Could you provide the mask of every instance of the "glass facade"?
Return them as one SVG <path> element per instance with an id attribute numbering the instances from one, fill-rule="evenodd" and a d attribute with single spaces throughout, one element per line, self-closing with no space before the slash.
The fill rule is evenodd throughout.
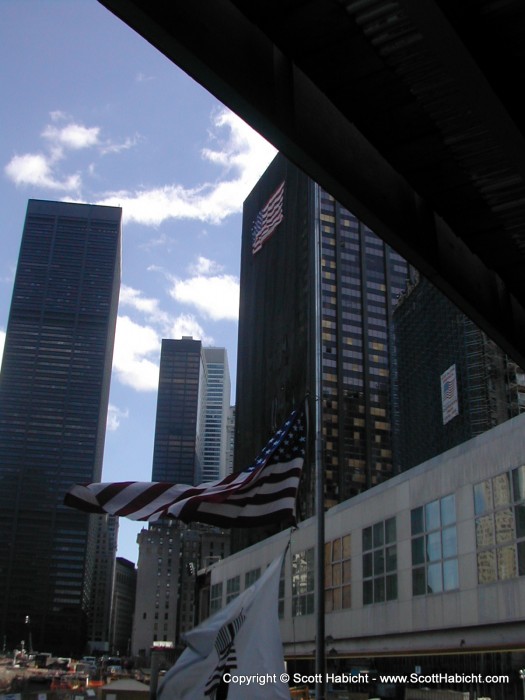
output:
<path id="1" fill-rule="evenodd" d="M 96 537 L 88 516 L 61 505 L 65 494 L 72 484 L 100 480 L 120 277 L 120 240 L 121 212 L 119 208 L 29 200 L 7 329 L 0 382 L 0 531 L 3 535 L 0 550 L 0 633 L 10 649 L 27 636 L 22 623 L 29 614 L 33 644 L 39 648 L 50 648 L 57 653 L 68 643 L 64 653 L 84 646 Z"/>
<path id="2" fill-rule="evenodd" d="M 235 469 L 245 467 L 292 408 L 306 396 L 322 395 L 322 418 L 325 503 L 327 509 L 389 478 L 393 474 L 392 433 L 392 355 L 391 317 L 394 301 L 406 287 L 409 270 L 407 262 L 385 244 L 373 232 L 303 173 L 279 154 L 258 183 L 244 204 L 236 412 Z M 262 249 L 254 254 L 251 242 L 252 222 L 278 183 L 285 181 L 283 221 Z M 313 469 L 304 475 L 298 500 L 299 518 L 313 515 Z M 316 386 L 316 338 L 320 338 L 321 386 Z M 320 278 L 316 284 L 316 230 L 320 235 Z M 257 536 L 244 532 L 235 547 L 245 546 Z M 320 286 L 320 318 L 316 317 L 316 294 Z M 311 430 L 309 449 L 313 451 L 313 434 Z"/>
<path id="3" fill-rule="evenodd" d="M 393 329 L 395 336 L 395 357 L 394 408 L 396 417 L 394 422 L 395 472 L 404 471 L 478 435 L 522 412 L 525 405 L 522 382 L 523 372 L 511 359 L 427 279 L 416 277 L 400 297 L 393 313 Z M 457 388 L 457 411 L 452 418 L 446 415 L 446 407 L 441 394 L 441 377 L 452 365 L 456 374 Z"/>
<path id="4" fill-rule="evenodd" d="M 394 517 L 387 520 L 378 522 L 362 531 L 363 569 L 363 605 L 378 603 L 397 599 L 397 550 L 396 519 Z"/>
<path id="5" fill-rule="evenodd" d="M 232 600 L 238 596 L 240 592 L 240 576 L 238 575 L 231 578 L 226 581 L 226 605 Z"/>
<path id="6" fill-rule="evenodd" d="M 406 262 L 329 194 L 315 185 L 321 240 L 321 325 L 323 420 L 326 506 L 332 506 L 392 476 L 391 353 L 390 319 L 394 302 L 406 286 L 409 270 Z"/>
<path id="7" fill-rule="evenodd" d="M 325 543 L 325 609 L 327 613 L 351 607 L 351 535 L 347 534 Z"/>
<path id="8" fill-rule="evenodd" d="M 510 472 L 485 480 L 474 486 L 474 496 L 478 576 L 478 582 L 481 584 L 513 578 L 525 575 L 525 466 L 520 466 Z"/>
<path id="9" fill-rule="evenodd" d="M 313 614 L 314 610 L 314 549 L 310 548 L 292 555 L 292 617 Z"/>
<path id="10" fill-rule="evenodd" d="M 200 482 L 202 458 L 201 432 L 205 385 L 205 369 L 201 355 L 201 341 L 185 338 L 180 340 L 162 339 L 154 445 L 152 480 L 195 485 Z"/>
<path id="11" fill-rule="evenodd" d="M 411 511 L 412 559 L 412 587 L 413 595 L 421 595 L 459 589 L 459 584 L 455 498 L 453 494 L 428 503 Z"/>
<path id="12" fill-rule="evenodd" d="M 202 482 L 213 481 L 226 476 L 227 448 L 227 424 L 229 412 L 231 387 L 227 355 L 226 350 L 222 348 L 203 348 L 203 355 L 206 368 L 206 396 L 205 421 L 203 435 Z"/>

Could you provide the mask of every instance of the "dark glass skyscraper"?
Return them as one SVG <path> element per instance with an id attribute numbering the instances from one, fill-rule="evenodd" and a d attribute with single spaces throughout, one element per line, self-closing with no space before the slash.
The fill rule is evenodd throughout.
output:
<path id="1" fill-rule="evenodd" d="M 396 470 L 402 471 L 414 466 L 482 433 L 525 410 L 525 373 L 482 331 L 449 300 L 425 278 L 418 278 L 408 286 L 394 310 L 393 325 L 396 341 L 396 378 L 394 396 L 395 414 L 394 429 Z"/>
<path id="2" fill-rule="evenodd" d="M 283 418 L 308 392 L 313 402 L 320 392 L 322 410 L 325 504 L 328 508 L 388 478 L 392 473 L 391 414 L 391 345 L 390 322 L 393 302 L 406 286 L 409 269 L 407 262 L 326 192 L 279 154 L 244 203 L 243 222 L 236 415 L 235 469 L 247 466 Z M 269 212 L 276 217 L 274 196 L 284 182 L 282 220 L 261 247 L 253 245 L 254 232 L 264 227 Z M 312 513 L 310 476 L 306 474 L 299 506 L 303 517 Z M 319 388 L 315 382 L 316 336 L 319 332 L 322 374 Z M 320 235 L 320 280 L 316 273 L 316 230 Z M 316 292 L 320 288 L 320 314 L 316 316 Z"/>
<path id="3" fill-rule="evenodd" d="M 34 647 L 64 654 L 81 650 L 85 642 L 86 620 L 93 562 L 89 553 L 94 552 L 89 516 L 61 505 L 66 491 L 74 483 L 100 481 L 120 280 L 121 208 L 29 200 L 7 329 L 0 382 L 0 632 L 9 649 L 32 637 Z"/>
<path id="4" fill-rule="evenodd" d="M 187 336 L 179 340 L 167 339 L 162 340 L 159 376 L 152 473 L 152 480 L 189 484 L 193 485 L 200 482 L 202 464 L 202 429 L 204 422 L 206 379 L 201 350 L 202 342 Z"/>

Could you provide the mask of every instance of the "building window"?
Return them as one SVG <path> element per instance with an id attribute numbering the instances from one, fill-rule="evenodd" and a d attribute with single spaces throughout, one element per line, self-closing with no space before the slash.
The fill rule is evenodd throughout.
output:
<path id="1" fill-rule="evenodd" d="M 300 616 L 314 613 L 314 548 L 295 553 L 292 558 L 292 616 Z"/>
<path id="2" fill-rule="evenodd" d="M 525 574 L 525 465 L 508 472 L 474 485 L 474 495 L 477 554 L 478 580 L 480 584 L 513 578 Z"/>
<path id="3" fill-rule="evenodd" d="M 345 608 L 351 608 L 351 588 L 350 584 L 351 578 L 351 535 L 349 534 L 331 541 L 325 544 L 325 609 L 327 613 Z"/>
<path id="4" fill-rule="evenodd" d="M 249 587 L 254 583 L 257 581 L 260 576 L 261 571 L 259 566 L 259 568 L 254 569 L 249 571 L 245 573 L 245 589 Z"/>
<path id="5" fill-rule="evenodd" d="M 459 588 L 457 546 L 455 495 L 450 495 L 426 504 L 411 511 L 412 559 L 412 591 L 414 596 L 453 590 Z"/>
<path id="6" fill-rule="evenodd" d="M 226 605 L 232 600 L 239 595 L 240 591 L 240 576 L 238 575 L 227 580 L 226 585 Z"/>
<path id="7" fill-rule="evenodd" d="M 219 582 L 211 586 L 210 593 L 210 614 L 219 610 L 222 608 L 222 603 L 223 583 Z"/>
<path id="8" fill-rule="evenodd" d="M 396 523 L 395 517 L 385 520 L 364 529 L 362 534 L 363 562 L 363 604 L 372 604 L 397 599 L 397 566 Z"/>

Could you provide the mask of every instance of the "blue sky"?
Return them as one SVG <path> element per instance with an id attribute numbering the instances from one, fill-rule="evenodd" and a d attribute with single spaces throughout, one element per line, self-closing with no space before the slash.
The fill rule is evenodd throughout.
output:
<path id="1" fill-rule="evenodd" d="M 27 200 L 33 198 L 117 205 L 123 208 L 123 269 L 104 464 L 103 480 L 150 480 L 161 338 L 192 335 L 207 344 L 227 348 L 233 381 L 235 377 L 242 202 L 275 154 L 275 150 L 207 92 L 95 0 L 1 0 L 0 5 L 1 122 L 0 153 L 2 215 L 0 269 L 0 347 L 2 351 Z M 142 526 L 121 519 L 118 555 L 137 561 L 136 534 Z"/>

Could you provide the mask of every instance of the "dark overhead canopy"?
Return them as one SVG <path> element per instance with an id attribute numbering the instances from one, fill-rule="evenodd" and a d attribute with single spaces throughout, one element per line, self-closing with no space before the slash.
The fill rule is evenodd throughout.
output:
<path id="1" fill-rule="evenodd" d="M 523 79 L 525 64 L 525 3 L 521 0 L 183 0 L 102 0 L 100 1 L 261 133 L 423 272 L 525 368 L 525 157 Z"/>

